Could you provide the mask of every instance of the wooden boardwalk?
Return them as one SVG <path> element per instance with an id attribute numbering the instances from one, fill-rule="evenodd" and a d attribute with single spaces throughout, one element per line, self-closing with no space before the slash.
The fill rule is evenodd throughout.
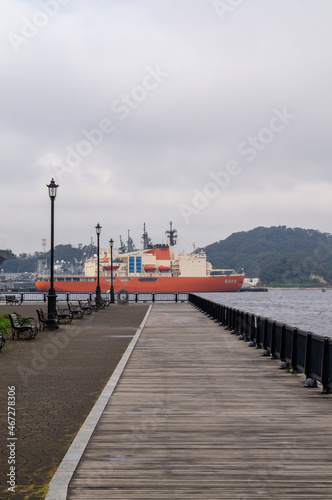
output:
<path id="1" fill-rule="evenodd" d="M 261 351 L 250 348 L 188 304 L 155 304 L 145 327 L 115 391 L 102 416 L 69 485 L 68 499 L 128 500 L 213 499 L 241 500 L 254 499 L 332 499 L 332 396 L 320 394 L 319 389 L 308 389 L 303 386 L 303 377 L 279 370 L 279 362 L 261 356 Z"/>

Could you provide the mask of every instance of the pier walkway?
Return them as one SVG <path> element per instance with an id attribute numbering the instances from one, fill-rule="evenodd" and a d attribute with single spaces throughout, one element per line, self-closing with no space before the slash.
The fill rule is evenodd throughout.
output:
<path id="1" fill-rule="evenodd" d="M 278 370 L 279 362 L 261 356 L 261 351 L 251 348 L 188 304 L 155 304 L 110 400 L 106 406 L 69 484 L 67 499 L 129 500 L 214 499 L 240 500 L 255 499 L 332 499 L 332 456 L 331 395 L 321 395 L 319 389 L 304 388 L 303 377 Z"/>

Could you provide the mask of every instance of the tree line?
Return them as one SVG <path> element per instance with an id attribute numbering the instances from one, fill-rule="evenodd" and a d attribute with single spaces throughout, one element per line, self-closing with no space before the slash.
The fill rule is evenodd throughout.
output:
<path id="1" fill-rule="evenodd" d="M 211 244 L 204 248 L 208 259 L 216 268 L 234 268 L 237 272 L 244 268 L 247 277 L 259 277 L 264 285 L 303 286 L 332 285 L 332 235 L 311 229 L 291 228 L 284 226 L 275 226 L 273 227 L 258 227 L 249 231 L 234 233 L 224 240 Z"/>

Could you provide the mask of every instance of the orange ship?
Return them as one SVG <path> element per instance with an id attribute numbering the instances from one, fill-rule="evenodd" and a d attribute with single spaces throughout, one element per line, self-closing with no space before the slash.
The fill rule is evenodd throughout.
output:
<path id="1" fill-rule="evenodd" d="M 170 230 L 166 232 L 169 239 L 169 245 L 151 245 L 144 226 L 143 241 L 143 250 L 135 250 L 129 236 L 127 248 L 122 242 L 121 248 L 122 253 L 117 254 L 112 260 L 110 248 L 100 251 L 99 259 L 100 267 L 100 287 L 102 292 L 109 292 L 111 285 L 112 275 L 114 291 L 125 289 L 129 292 L 142 293 L 182 293 L 195 292 L 235 292 L 241 288 L 244 280 L 244 274 L 236 274 L 234 270 L 228 269 L 212 269 L 212 265 L 206 260 L 206 254 L 202 251 L 198 253 L 186 254 L 178 254 L 174 252 L 177 236 L 170 222 Z M 54 277 L 54 287 L 57 292 L 83 292 L 88 293 L 96 291 L 97 281 L 97 272 L 98 260 L 96 256 L 85 261 L 84 270 L 84 275 L 78 276 L 69 276 L 59 275 Z M 49 277 L 39 277 L 36 281 L 36 286 L 39 291 L 46 292 L 50 289 Z"/>

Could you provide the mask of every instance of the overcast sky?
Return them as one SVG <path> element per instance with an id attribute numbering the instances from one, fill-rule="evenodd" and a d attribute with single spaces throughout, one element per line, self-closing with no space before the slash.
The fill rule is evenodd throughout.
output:
<path id="1" fill-rule="evenodd" d="M 224 239 L 232 233 L 260 226 L 284 225 L 332 232 L 332 146 L 331 135 L 332 101 L 331 96 L 332 2 L 328 0 L 27 0 L 2 0 L 0 4 L 1 60 L 0 166 L 1 170 L 0 249 L 11 248 L 15 253 L 41 251 L 43 238 L 50 244 L 50 201 L 46 186 L 53 177 L 59 185 L 55 206 L 55 243 L 89 244 L 98 221 L 102 226 L 101 246 L 106 247 L 111 236 L 118 247 L 120 234 L 126 239 L 128 228 L 138 247 L 144 221 L 154 243 L 166 242 L 165 232 L 171 219 L 179 234 L 179 250 L 188 250 Z"/>

